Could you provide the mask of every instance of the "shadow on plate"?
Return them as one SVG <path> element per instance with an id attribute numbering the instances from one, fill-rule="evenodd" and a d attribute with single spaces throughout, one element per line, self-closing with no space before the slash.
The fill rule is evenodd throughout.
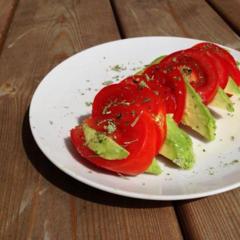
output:
<path id="1" fill-rule="evenodd" d="M 180 128 L 190 136 L 194 137 L 195 138 L 204 143 L 208 143 L 209 141 L 207 140 L 198 133 L 192 129 L 188 126 L 184 125 L 180 123 Z"/>
<path id="2" fill-rule="evenodd" d="M 171 202 L 163 201 L 156 201 L 135 199 L 116 195 L 99 190 L 86 185 L 74 179 L 66 174 L 60 170 L 48 160 L 38 147 L 35 141 L 31 132 L 29 121 L 29 109 L 25 114 L 22 127 L 22 139 L 24 148 L 27 155 L 32 164 L 37 171 L 45 178 L 55 186 L 72 195 L 83 199 L 101 204 L 114 206 L 118 206 L 128 208 L 153 208 L 166 207 L 171 206 Z M 69 146 L 69 142 L 65 143 Z"/>
<path id="3" fill-rule="evenodd" d="M 217 119 L 217 120 L 222 118 L 222 115 L 210 107 L 209 106 L 209 110 L 211 114 L 212 114 L 215 119 Z"/>

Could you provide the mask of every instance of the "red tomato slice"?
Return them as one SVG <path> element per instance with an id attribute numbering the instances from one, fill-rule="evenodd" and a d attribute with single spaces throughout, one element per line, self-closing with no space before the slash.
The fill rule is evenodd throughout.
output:
<path id="1" fill-rule="evenodd" d="M 152 95 L 153 101 L 159 102 L 158 103 L 158 111 L 153 114 L 152 112 L 145 108 L 150 114 L 154 115 L 154 120 L 156 124 L 157 137 L 156 150 L 156 154 L 158 154 L 160 149 L 162 145 L 165 140 L 167 128 L 166 123 L 166 115 L 165 117 L 166 111 L 166 106 L 162 100 L 162 98 L 159 98 L 158 94 L 154 93 L 151 88 L 151 90 L 150 91 L 145 75 L 136 75 L 128 77 L 120 82 L 120 84 L 122 84 L 126 86 L 131 85 L 135 86 L 133 87 L 139 89 L 141 89 L 141 84 L 144 84 L 146 89 L 144 90 L 149 93 L 148 94 Z M 138 103 L 139 97 L 143 97 L 141 93 L 140 94 L 136 99 L 136 103 L 137 101 Z M 140 109 L 142 109 L 141 103 L 141 99 L 139 103 Z"/>
<path id="2" fill-rule="evenodd" d="M 164 109 L 161 99 L 159 98 L 144 84 L 140 86 L 133 84 L 113 84 L 105 87 L 98 92 L 94 99 L 92 113 L 93 117 L 96 118 L 108 117 L 111 113 L 114 108 L 120 106 L 129 106 L 131 111 L 131 107 L 137 106 L 138 108 L 135 110 L 144 110 L 150 113 L 154 117 L 165 110 Z"/>
<path id="3" fill-rule="evenodd" d="M 240 72 L 238 68 L 237 67 L 235 59 L 232 56 L 228 51 L 221 47 L 215 44 L 206 42 L 202 42 L 192 47 L 195 49 L 199 49 L 203 51 L 208 52 L 215 55 L 216 56 L 221 59 L 223 65 L 224 65 L 227 70 L 227 81 L 228 79 L 229 74 L 240 87 Z M 224 88 L 226 86 L 225 84 Z"/>
<path id="4" fill-rule="evenodd" d="M 228 80 L 229 73 L 227 64 L 225 63 L 227 62 L 214 52 L 208 51 L 205 49 L 200 49 L 198 50 L 203 52 L 203 53 L 207 54 L 209 58 L 211 58 L 213 63 L 214 63 L 217 74 L 218 82 L 219 82 L 219 86 L 223 89 L 226 87 Z"/>
<path id="5" fill-rule="evenodd" d="M 157 134 L 156 147 L 156 154 L 158 153 L 165 139 L 166 133 L 166 126 L 165 109 L 161 99 L 157 96 L 146 86 L 144 81 L 141 86 L 134 84 L 116 84 L 110 85 L 102 89 L 95 97 L 93 104 L 92 115 L 94 119 L 105 119 L 110 117 L 119 121 L 117 122 L 123 124 L 127 123 L 126 118 L 129 122 L 133 122 L 134 120 L 141 112 L 143 110 L 149 113 L 157 126 L 155 130 L 159 133 Z M 127 106 L 124 112 L 120 113 L 118 108 L 122 106 Z M 140 76 L 139 79 L 143 79 Z"/>
<path id="6" fill-rule="evenodd" d="M 240 72 L 238 68 L 236 67 L 238 66 L 233 66 L 233 65 L 227 62 L 226 63 L 228 68 L 229 74 L 234 81 L 235 81 L 238 86 L 240 86 Z"/>
<path id="7" fill-rule="evenodd" d="M 171 70 L 172 68 L 177 67 L 183 71 L 184 73 L 188 75 L 190 83 L 195 90 L 199 93 L 204 103 L 207 104 L 213 99 L 216 93 L 218 86 L 218 80 L 215 66 L 211 58 L 210 58 L 205 54 L 197 50 L 189 49 L 187 50 L 179 51 L 171 54 L 165 57 L 159 64 L 161 68 L 167 71 Z"/>
<path id="8" fill-rule="evenodd" d="M 215 66 L 218 78 L 219 86 L 223 89 L 225 88 L 228 82 L 228 68 L 224 60 L 216 54 L 215 53 L 207 52 L 205 53 L 212 59 Z"/>
<path id="9" fill-rule="evenodd" d="M 150 88 L 158 95 L 162 98 L 165 104 L 167 113 L 173 113 L 173 118 L 177 123 L 181 122 L 184 112 L 185 108 L 186 94 L 186 90 L 185 83 L 183 79 L 182 75 L 178 69 L 173 69 L 166 74 L 161 70 L 159 65 L 157 64 L 151 66 L 144 71 L 146 78 L 151 79 L 147 83 Z"/>
<path id="10" fill-rule="evenodd" d="M 145 171 L 149 166 L 154 158 L 156 149 L 155 150 L 156 132 L 155 125 L 147 113 L 143 112 L 134 126 L 130 126 L 126 128 L 121 128 L 117 130 L 118 133 L 115 141 L 124 146 L 130 153 L 128 157 L 122 160 L 106 160 L 98 156 L 85 145 L 84 135 L 81 125 L 71 130 L 71 139 L 74 146 L 81 156 L 100 168 L 103 168 L 115 172 L 128 175 L 136 175 L 141 173 Z M 92 118 L 88 118 L 85 122 L 95 129 L 99 128 L 96 123 Z"/>
<path id="11" fill-rule="evenodd" d="M 233 65 L 236 66 L 236 62 L 235 60 L 229 52 L 223 48 L 218 46 L 218 45 L 211 43 L 207 42 L 204 42 L 197 44 L 192 48 L 196 49 L 205 49 L 203 50 L 212 52 L 216 53 L 219 57 L 220 56 L 226 60 Z"/>

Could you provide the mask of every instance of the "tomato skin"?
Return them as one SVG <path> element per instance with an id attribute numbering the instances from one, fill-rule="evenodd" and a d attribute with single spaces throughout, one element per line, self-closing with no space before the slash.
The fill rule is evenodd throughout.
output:
<path id="1" fill-rule="evenodd" d="M 115 140 L 121 145 L 125 142 L 130 141 L 132 137 L 137 137 L 138 141 L 134 141 L 126 146 L 125 147 L 130 153 L 128 157 L 124 159 L 120 160 L 106 160 L 98 156 L 85 145 L 84 139 L 84 135 L 81 125 L 71 130 L 71 140 L 75 148 L 81 156 L 93 164 L 99 167 L 110 171 L 127 175 L 136 175 L 144 172 L 149 166 L 154 158 L 156 149 L 155 150 L 156 132 L 155 126 L 149 116 L 150 115 L 143 112 L 135 126 L 127 128 L 124 133 L 121 129 L 119 133 L 119 138 Z M 96 127 L 96 121 L 90 118 L 85 121 L 90 126 L 94 128 Z"/>
<path id="2" fill-rule="evenodd" d="M 238 86 L 240 86 L 240 72 L 238 68 L 237 67 L 235 59 L 233 57 L 228 51 L 221 47 L 215 44 L 206 42 L 202 42 L 204 43 L 195 44 L 197 45 L 193 46 L 193 49 L 197 49 L 213 54 L 219 58 L 224 66 L 227 72 L 227 79 L 228 81 L 228 76 L 231 76 Z M 223 87 L 224 88 L 226 85 Z"/>
<path id="3" fill-rule="evenodd" d="M 218 81 L 217 76 L 216 69 L 212 60 L 205 54 L 197 50 L 190 49 L 175 52 L 165 57 L 159 64 L 161 68 L 167 71 L 173 67 L 177 67 L 182 70 L 182 69 L 187 67 L 191 70 L 190 77 L 189 81 L 193 88 L 198 92 L 202 99 L 205 104 L 208 104 L 214 97 L 216 93 L 218 86 Z"/>

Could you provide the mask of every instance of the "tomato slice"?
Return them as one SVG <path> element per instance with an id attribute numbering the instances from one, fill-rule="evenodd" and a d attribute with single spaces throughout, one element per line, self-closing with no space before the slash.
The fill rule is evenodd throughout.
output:
<path id="1" fill-rule="evenodd" d="M 198 50 L 203 52 L 203 53 L 207 54 L 209 58 L 211 58 L 213 63 L 214 63 L 217 75 L 219 85 L 223 90 L 226 87 L 228 80 L 229 73 L 227 64 L 226 63 L 220 56 L 213 52 L 205 50 L 206 49 L 200 49 Z"/>
<path id="2" fill-rule="evenodd" d="M 190 83 L 194 89 L 198 92 L 202 99 L 205 104 L 208 104 L 214 97 L 216 93 L 217 89 L 219 85 L 215 66 L 212 59 L 205 54 L 197 50 L 191 49 L 175 52 L 167 56 L 159 63 L 160 67 L 166 71 L 168 71 L 177 66 L 184 74 L 188 76 Z"/>
<path id="3" fill-rule="evenodd" d="M 227 72 L 227 79 L 228 81 L 228 76 L 231 76 L 236 83 L 240 86 L 240 72 L 238 68 L 237 67 L 235 59 L 233 57 L 228 51 L 221 47 L 215 44 L 206 42 L 203 42 L 193 46 L 193 49 L 199 49 L 202 51 L 204 51 L 213 54 L 219 58 L 224 66 Z M 225 84 L 224 88 L 226 86 Z"/>
<path id="4" fill-rule="evenodd" d="M 238 68 L 236 67 L 238 66 L 233 66 L 233 65 L 227 62 L 226 63 L 228 68 L 229 74 L 234 81 L 235 81 L 238 86 L 240 86 L 240 72 Z"/>
<path id="5" fill-rule="evenodd" d="M 223 90 L 226 86 L 228 82 L 228 68 L 226 62 L 220 57 L 217 54 L 209 52 L 206 52 L 208 56 L 212 59 L 216 69 L 219 85 Z"/>
<path id="6" fill-rule="evenodd" d="M 235 66 L 236 66 L 236 62 L 235 60 L 229 52 L 223 48 L 213 43 L 206 42 L 202 42 L 193 46 L 194 49 L 201 49 L 205 51 L 208 51 L 213 52 L 219 56 L 223 58 L 231 64 Z"/>
<path id="7" fill-rule="evenodd" d="M 182 75 L 178 69 L 174 68 L 166 74 L 160 68 L 159 64 L 155 64 L 146 69 L 144 73 L 147 79 L 151 79 L 147 83 L 150 88 L 158 95 L 162 98 L 165 104 L 167 113 L 173 113 L 173 118 L 177 123 L 181 122 L 184 112 L 185 108 L 186 94 L 186 90 L 185 83 L 183 79 Z"/>
<path id="8" fill-rule="evenodd" d="M 131 81 L 126 80 L 125 84 L 121 83 L 119 84 L 115 84 L 104 87 L 95 97 L 93 104 L 92 114 L 93 118 L 98 120 L 110 118 L 117 120 L 119 124 L 126 122 L 125 119 L 129 120 L 129 122 L 133 122 L 136 117 L 142 112 L 140 111 L 145 111 L 150 115 L 156 126 L 157 135 L 156 144 L 156 154 L 158 153 L 165 139 L 166 135 L 166 125 L 165 108 L 161 99 L 156 95 L 145 85 L 146 83 L 140 81 L 144 78 L 140 77 L 132 77 L 134 80 L 138 79 L 142 84 L 143 85 L 131 84 L 127 84 Z M 121 113 L 119 111 L 120 106 L 125 106 L 125 112 Z"/>
<path id="9" fill-rule="evenodd" d="M 165 73 L 161 70 L 159 64 L 154 64 L 146 69 L 141 76 L 137 75 L 138 76 L 129 77 L 123 80 L 123 83 L 134 84 L 138 84 L 143 81 L 145 81 L 147 85 L 154 93 L 156 95 L 161 98 L 165 106 L 167 113 L 172 113 L 175 120 L 178 124 L 181 120 L 184 112 L 185 107 L 186 93 L 186 89 L 184 81 L 181 74 L 179 70 L 175 68 L 171 72 Z"/>
<path id="10" fill-rule="evenodd" d="M 128 175 L 135 175 L 139 174 L 143 172 L 148 168 L 152 161 L 155 155 L 155 151 L 156 131 L 155 125 L 148 113 L 143 112 L 134 126 L 129 126 L 125 128 L 121 127 L 116 130 L 117 134 L 116 135 L 115 141 L 121 145 L 125 147 L 125 149 L 129 151 L 129 155 L 127 158 L 120 160 L 106 160 L 98 156 L 85 145 L 84 135 L 81 125 L 71 130 L 71 139 L 74 146 L 80 155 L 98 167 L 106 169 L 110 171 Z M 88 118 L 85 122 L 95 129 L 100 129 L 96 122 L 93 118 Z"/>
<path id="11" fill-rule="evenodd" d="M 94 99 L 93 104 L 92 114 L 94 118 L 100 118 L 104 117 L 105 118 L 112 113 L 113 109 L 119 106 L 129 106 L 131 111 L 131 107 L 137 106 L 138 108 L 135 110 L 144 110 L 150 113 L 154 118 L 160 113 L 164 111 L 164 107 L 160 98 L 158 98 L 144 83 L 140 86 L 133 84 L 113 84 L 105 87 L 98 92 Z"/>
<path id="12" fill-rule="evenodd" d="M 156 112 L 154 113 L 145 108 L 152 116 L 154 116 L 153 120 L 154 120 L 156 124 L 157 137 L 156 150 L 156 154 L 158 154 L 160 149 L 162 145 L 165 140 L 167 128 L 166 123 L 166 106 L 163 101 L 161 97 L 160 99 L 157 93 L 151 90 L 148 85 L 147 80 L 145 75 L 135 75 L 133 76 L 128 77 L 120 82 L 120 84 L 122 84 L 126 86 L 131 85 L 135 86 L 134 88 L 140 89 L 142 88 L 141 84 L 142 84 L 146 87 L 145 91 L 152 96 L 153 102 L 158 103 L 158 107 Z M 139 101 L 139 98 L 143 94 L 139 93 L 138 97 L 135 98 L 137 102 L 140 101 L 139 102 L 140 109 L 142 109 L 141 102 L 141 100 Z"/>

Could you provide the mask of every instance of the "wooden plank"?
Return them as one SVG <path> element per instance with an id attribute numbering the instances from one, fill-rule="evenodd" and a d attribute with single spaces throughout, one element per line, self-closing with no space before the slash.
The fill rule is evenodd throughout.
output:
<path id="1" fill-rule="evenodd" d="M 3 0 L 0 0 L 0 51 L 1 53 L 1 49 L 4 42 L 5 37 L 12 19 L 18 1 L 16 0 L 11 0 L 7 1 Z"/>
<path id="2" fill-rule="evenodd" d="M 182 36 L 218 42 L 236 48 L 240 46 L 239 38 L 216 12 L 204 1 L 181 0 L 161 1 L 151 0 L 147 1 L 127 0 L 115 0 L 114 4 L 124 37 L 131 37 L 151 35 L 159 35 Z M 240 234 L 239 230 L 240 218 L 240 189 L 212 197 L 191 201 L 186 201 L 177 203 L 176 208 L 184 235 L 188 239 L 239 239 Z"/>
<path id="3" fill-rule="evenodd" d="M 182 239 L 181 234 L 174 210 L 170 203 L 153 202 L 133 200 L 105 193 L 86 186 L 72 179 L 60 171 L 47 160 L 37 147 L 30 133 L 27 110 L 34 90 L 39 82 L 51 68 L 69 56 L 87 47 L 107 41 L 119 39 L 119 33 L 112 12 L 111 6 L 108 0 L 75 1 L 71 0 L 61 1 L 33 0 L 24 0 L 19 3 L 11 28 L 0 58 L 0 134 L 1 138 L 0 145 L 1 152 L 0 185 L 1 192 L 0 205 L 0 239 L 136 239 L 145 239 L 149 237 L 153 239 Z"/>
<path id="4" fill-rule="evenodd" d="M 130 1 L 122 0 L 115 0 L 114 5 L 118 14 L 120 24 L 125 37 L 148 36 L 156 35 L 163 36 L 175 36 L 188 37 L 212 41 L 232 47 L 240 47 L 240 42 L 238 37 L 233 32 L 229 26 L 213 11 L 205 1 L 195 1 L 183 0 L 179 1 L 175 0 L 165 0 L 161 1 L 155 0 L 146 1 L 128 0 Z"/>
<path id="5" fill-rule="evenodd" d="M 233 29 L 239 34 L 240 34 L 240 16 L 239 12 L 240 6 L 240 1 L 238 0 L 224 1 L 226 0 L 208 0 L 209 4 L 225 19 L 228 24 L 230 24 Z"/>
<path id="6" fill-rule="evenodd" d="M 240 223 L 240 188 L 226 193 L 211 197 L 193 201 L 183 201 L 176 204 L 177 213 L 180 219 L 185 238 L 190 239 L 239 239 L 240 233 L 239 225 Z"/>

